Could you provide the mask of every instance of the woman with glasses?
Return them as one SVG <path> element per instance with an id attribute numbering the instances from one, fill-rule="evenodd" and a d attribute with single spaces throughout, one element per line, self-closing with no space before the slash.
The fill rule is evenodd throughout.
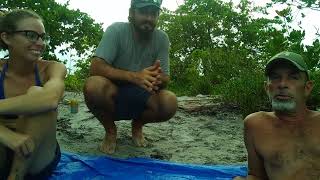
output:
<path id="1" fill-rule="evenodd" d="M 64 92 L 64 80 L 66 73 L 66 69 L 63 64 L 53 61 L 42 60 L 41 56 L 49 42 L 49 36 L 46 34 L 42 19 L 36 13 L 26 10 L 14 10 L 3 15 L 0 19 L 0 50 L 8 50 L 8 58 L 0 61 L 0 166 L 0 178 L 9 179 L 42 179 L 49 176 L 58 163 L 60 158 L 60 150 L 56 138 L 56 130 L 57 110 L 58 103 Z"/>

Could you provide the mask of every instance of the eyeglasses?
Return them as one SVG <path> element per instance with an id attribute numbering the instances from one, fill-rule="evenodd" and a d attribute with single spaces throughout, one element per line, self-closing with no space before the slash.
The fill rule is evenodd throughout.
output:
<path id="1" fill-rule="evenodd" d="M 39 39 L 40 38 L 48 45 L 50 42 L 50 36 L 44 33 L 40 34 L 34 31 L 28 30 L 22 30 L 18 31 L 14 31 L 10 33 L 22 33 L 26 38 L 32 42 L 37 42 Z"/>

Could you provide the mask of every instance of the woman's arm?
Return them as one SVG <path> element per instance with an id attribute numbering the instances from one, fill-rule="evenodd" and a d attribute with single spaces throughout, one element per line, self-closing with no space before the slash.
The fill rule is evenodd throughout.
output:
<path id="1" fill-rule="evenodd" d="M 64 65 L 60 63 L 56 62 L 50 62 L 45 72 L 48 77 L 48 81 L 44 85 L 43 87 L 33 86 L 29 88 L 26 94 L 10 98 L 5 99 L 0 101 L 0 114 L 11 114 L 22 115 L 33 114 L 43 112 L 50 110 L 56 109 L 59 101 L 63 95 L 64 91 L 64 81 L 66 74 L 66 69 Z"/>

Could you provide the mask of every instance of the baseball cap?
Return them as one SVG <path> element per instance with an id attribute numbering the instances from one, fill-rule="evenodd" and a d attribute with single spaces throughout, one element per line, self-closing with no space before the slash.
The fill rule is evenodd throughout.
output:
<path id="1" fill-rule="evenodd" d="M 307 65 L 304 60 L 302 56 L 296 53 L 287 51 L 282 51 L 284 52 L 281 52 L 272 57 L 267 63 L 266 67 L 265 68 L 265 75 L 268 76 L 272 67 L 275 63 L 287 61 L 290 62 L 301 71 L 306 72 L 309 80 L 309 74 Z"/>
<path id="2" fill-rule="evenodd" d="M 154 6 L 160 9 L 161 3 L 162 5 L 162 0 L 131 0 L 131 7 L 134 8 L 142 8 L 148 6 Z"/>

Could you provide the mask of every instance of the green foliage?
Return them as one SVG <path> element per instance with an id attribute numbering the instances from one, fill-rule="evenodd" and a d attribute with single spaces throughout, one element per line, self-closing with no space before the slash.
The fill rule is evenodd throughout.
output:
<path id="1" fill-rule="evenodd" d="M 90 60 L 91 59 L 86 59 L 84 60 L 78 61 L 75 66 L 76 66 L 76 69 L 74 73 L 72 74 L 68 74 L 65 81 L 66 90 L 70 91 L 81 92 L 83 88 L 85 81 L 89 76 Z"/>
<path id="2" fill-rule="evenodd" d="M 160 17 L 159 23 L 159 27 L 168 33 L 171 43 L 171 53 L 170 51 L 172 82 L 169 87 L 184 95 L 188 95 L 217 93 L 222 94 L 227 102 L 234 103 L 240 106 L 241 111 L 244 116 L 255 111 L 269 109 L 267 97 L 263 87 L 263 83 L 265 78 L 262 72 L 267 61 L 275 54 L 285 50 L 292 51 L 302 54 L 306 60 L 310 70 L 317 72 L 319 68 L 319 53 L 320 47 L 318 39 L 310 46 L 305 46 L 302 42 L 305 38 L 305 32 L 302 28 L 298 29 L 290 27 L 293 20 L 292 8 L 288 7 L 278 12 L 278 16 L 273 19 L 261 18 L 252 18 L 253 13 L 263 13 L 267 14 L 268 7 L 261 8 L 253 7 L 250 1 L 243 0 L 237 5 L 219 0 L 186 0 L 175 12 L 165 10 Z M 315 98 L 319 95 L 315 94 L 310 98 L 318 102 Z"/>
<path id="3" fill-rule="evenodd" d="M 311 80 L 313 80 L 314 84 L 313 90 L 308 100 L 308 103 L 307 103 L 310 108 L 314 110 L 318 108 L 319 110 L 320 106 L 320 71 L 314 71 L 316 72 L 311 72 Z"/>
<path id="4" fill-rule="evenodd" d="M 213 87 L 210 81 L 207 77 L 201 76 L 203 77 L 200 77 L 191 83 L 190 90 L 190 94 L 188 95 L 194 96 L 200 94 L 211 94 L 213 90 Z"/>
<path id="5" fill-rule="evenodd" d="M 83 87 L 84 83 L 84 79 L 80 79 L 80 78 L 73 74 L 68 74 L 65 80 L 65 90 L 67 91 L 78 92 L 82 92 Z"/>
<path id="6" fill-rule="evenodd" d="M 242 0 L 237 10 L 232 3 L 225 3 L 219 0 L 205 0 L 201 1 L 191 0 L 186 0 L 184 5 L 174 12 L 164 11 L 160 18 L 159 27 L 167 32 L 170 38 L 171 44 L 171 54 L 170 52 L 172 75 L 172 80 L 176 82 L 183 81 L 187 83 L 192 82 L 187 76 L 198 77 L 202 72 L 212 84 L 218 84 L 222 81 L 225 81 L 235 76 L 240 72 L 247 68 L 253 68 L 258 66 L 257 59 L 266 59 L 280 50 L 275 47 L 282 47 L 286 39 L 281 31 L 274 28 L 274 24 L 278 24 L 282 21 L 262 18 L 258 19 L 254 19 L 248 14 L 254 10 L 248 1 Z M 270 33 L 272 34 L 274 38 L 270 38 Z M 191 69 L 192 71 L 191 75 L 188 75 Z"/>
<path id="7" fill-rule="evenodd" d="M 78 61 L 75 66 L 76 67 L 76 71 L 75 71 L 74 75 L 80 79 L 85 79 L 89 77 L 90 63 L 91 63 L 90 59 L 86 59 L 84 60 Z"/>
<path id="8" fill-rule="evenodd" d="M 268 98 L 264 89 L 264 83 L 265 79 L 264 74 L 260 71 L 247 71 L 240 76 L 224 83 L 222 85 L 218 86 L 214 89 L 215 94 L 221 94 L 226 102 L 239 106 L 241 113 L 244 117 L 251 113 L 263 110 L 267 110 L 269 105 Z"/>
<path id="9" fill-rule="evenodd" d="M 53 51 L 58 47 L 62 47 L 60 53 L 64 54 L 73 49 L 77 50 L 78 55 L 86 55 L 91 54 L 90 50 L 98 44 L 102 36 L 103 31 L 101 24 L 95 23 L 93 19 L 89 15 L 78 10 L 71 10 L 67 8 L 68 4 L 59 4 L 53 0 L 40 0 L 42 1 L 34 0 L 2 0 L 0 3 L 0 10 L 10 10 L 19 8 L 32 10 L 39 14 L 44 20 L 44 24 L 47 32 L 51 37 L 51 41 L 49 46 L 47 47 L 48 51 L 44 55 L 44 59 L 51 59 L 58 60 Z"/>

